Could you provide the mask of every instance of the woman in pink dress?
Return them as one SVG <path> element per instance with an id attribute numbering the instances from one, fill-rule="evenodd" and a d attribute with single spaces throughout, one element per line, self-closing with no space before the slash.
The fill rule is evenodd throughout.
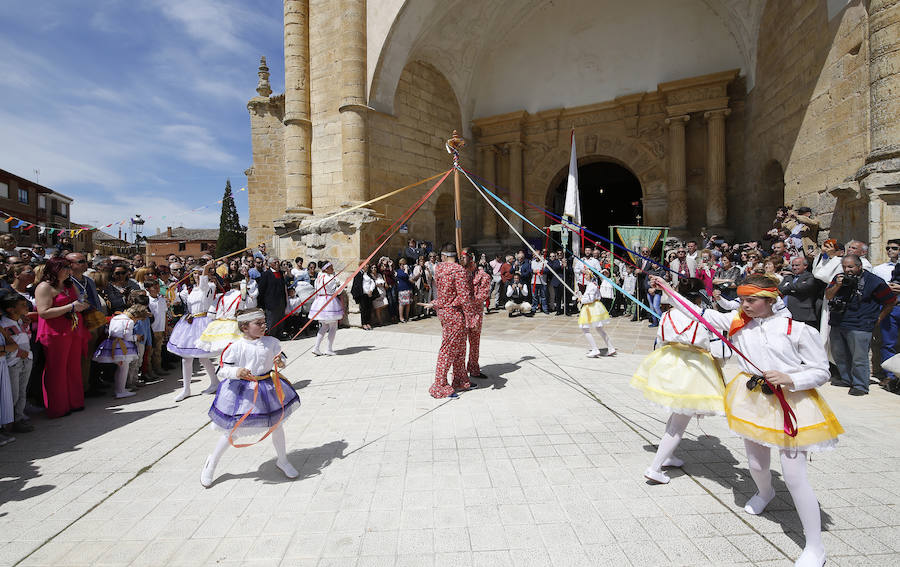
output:
<path id="1" fill-rule="evenodd" d="M 84 409 L 84 394 L 81 371 L 81 359 L 87 352 L 88 332 L 81 312 L 89 308 L 89 304 L 80 297 L 70 277 L 71 270 L 69 261 L 63 258 L 51 258 L 46 264 L 41 281 L 35 289 L 35 302 L 38 315 L 37 340 L 43 345 L 46 357 L 42 383 L 44 401 L 48 417 L 55 418 Z"/>

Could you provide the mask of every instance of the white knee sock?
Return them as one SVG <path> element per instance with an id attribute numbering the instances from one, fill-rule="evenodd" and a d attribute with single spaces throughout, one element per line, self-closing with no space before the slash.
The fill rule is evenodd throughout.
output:
<path id="1" fill-rule="evenodd" d="M 333 353 L 333 346 L 336 333 L 338 325 L 338 322 L 334 321 L 333 322 L 329 322 L 328 327 L 328 351 Z"/>
<path id="2" fill-rule="evenodd" d="M 602 326 L 598 326 L 594 328 L 596 331 L 604 341 L 607 347 L 607 351 L 615 350 L 608 335 L 605 331 Z"/>
<path id="3" fill-rule="evenodd" d="M 599 351 L 598 346 L 589 328 L 583 328 L 582 330 L 589 345 L 593 351 Z"/>
<path id="4" fill-rule="evenodd" d="M 176 399 L 176 402 L 189 396 L 190 396 L 190 389 L 191 379 L 193 372 L 193 363 L 194 359 L 191 357 L 186 358 L 182 358 L 183 390 Z"/>
<path id="5" fill-rule="evenodd" d="M 672 413 L 669 418 L 666 426 L 666 430 L 659 443 L 658 449 L 650 468 L 655 471 L 660 471 L 665 462 L 673 455 L 675 450 L 680 442 L 692 416 L 676 413 Z"/>
<path id="6" fill-rule="evenodd" d="M 210 359 L 205 358 L 201 358 L 200 363 L 210 378 L 210 386 L 204 391 L 209 392 L 213 392 L 217 389 L 219 382 L 214 368 Z"/>
<path id="7" fill-rule="evenodd" d="M 126 392 L 126 384 L 129 366 L 128 362 L 119 362 L 117 367 L 114 380 L 115 394 L 121 394 Z"/>
<path id="8" fill-rule="evenodd" d="M 321 344 L 326 334 L 327 328 L 327 324 L 320 321 L 316 339 L 316 343 L 314 349 L 315 352 L 321 352 Z"/>
<path id="9" fill-rule="evenodd" d="M 821 535 L 821 520 L 819 504 L 807 477 L 807 452 L 781 450 L 782 475 L 791 495 L 802 524 L 806 540 L 805 548 L 812 548 L 818 552 L 823 552 L 824 548 Z"/>
<path id="10" fill-rule="evenodd" d="M 228 434 L 224 434 L 217 443 L 213 451 L 208 458 L 201 474 L 201 483 L 205 486 L 209 486 L 212 482 L 215 470 L 222 455 L 229 446 Z"/>
<path id="11" fill-rule="evenodd" d="M 760 514 L 775 495 L 770 468 L 770 448 L 745 439 L 745 447 L 748 457 L 748 467 L 751 475 L 757 487 L 757 494 L 745 505 L 745 510 L 753 514 Z"/>
<path id="12" fill-rule="evenodd" d="M 286 444 L 284 431 L 282 425 L 271 433 L 272 442 L 277 454 L 276 466 L 289 478 L 295 478 L 300 475 L 292 465 L 287 458 L 286 451 Z"/>

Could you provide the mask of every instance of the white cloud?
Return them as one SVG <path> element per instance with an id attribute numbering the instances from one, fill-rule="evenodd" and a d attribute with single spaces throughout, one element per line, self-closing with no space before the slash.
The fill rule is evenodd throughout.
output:
<path id="1" fill-rule="evenodd" d="M 185 124 L 163 126 L 160 131 L 160 140 L 179 154 L 182 159 L 201 165 L 227 165 L 235 162 L 236 158 L 221 148 L 214 138 L 203 126 Z"/>
<path id="2" fill-rule="evenodd" d="M 153 4 L 161 11 L 164 16 L 181 25 L 187 34 L 201 43 L 204 48 L 216 48 L 223 49 L 236 53 L 246 53 L 251 46 L 245 37 L 249 28 L 256 28 L 271 23 L 272 18 L 266 14 L 247 8 L 239 2 L 230 2 L 223 0 L 154 0 Z"/>
<path id="3" fill-rule="evenodd" d="M 102 199 L 79 199 L 72 203 L 71 217 L 74 222 L 97 227 L 106 232 L 111 233 L 118 230 L 118 225 L 106 228 L 105 224 L 116 223 L 139 214 L 147 221 L 144 227 L 144 235 L 155 235 L 157 228 L 164 231 L 167 226 L 185 226 L 191 228 L 218 228 L 220 213 L 220 206 L 214 203 L 198 211 L 193 212 L 182 202 L 150 192 L 130 192 L 126 194 L 111 192 Z M 123 230 L 129 225 L 122 225 Z"/>

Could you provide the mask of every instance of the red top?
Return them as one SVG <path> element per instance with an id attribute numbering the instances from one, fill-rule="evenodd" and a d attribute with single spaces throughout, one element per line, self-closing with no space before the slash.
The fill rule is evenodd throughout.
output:
<path id="1" fill-rule="evenodd" d="M 73 317 L 77 318 L 78 324 L 74 330 L 82 339 L 87 340 L 87 330 L 84 321 L 83 314 L 79 312 L 67 313 L 61 316 L 50 319 L 46 319 L 42 317 L 38 316 L 37 337 L 38 341 L 50 336 L 67 334 L 73 332 Z M 78 293 L 73 286 L 64 286 L 62 291 L 54 298 L 52 307 L 58 307 L 68 305 L 78 300 Z"/>
<path id="2" fill-rule="evenodd" d="M 468 291 L 468 275 L 464 267 L 454 262 L 440 262 L 435 265 L 435 276 L 436 298 L 433 302 L 433 306 L 437 309 L 465 307 L 470 300 L 471 295 Z"/>

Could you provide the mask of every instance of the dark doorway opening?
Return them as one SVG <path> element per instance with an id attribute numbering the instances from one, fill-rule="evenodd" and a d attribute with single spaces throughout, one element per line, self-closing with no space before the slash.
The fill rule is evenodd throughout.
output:
<path id="1" fill-rule="evenodd" d="M 589 230 L 608 238 L 610 225 L 636 225 L 643 224 L 642 193 L 640 182 L 630 170 L 614 162 L 601 161 L 580 166 L 578 170 L 582 217 L 582 224 Z M 565 204 L 567 177 L 564 172 L 562 180 L 553 193 L 549 204 L 554 213 L 561 215 Z"/>

